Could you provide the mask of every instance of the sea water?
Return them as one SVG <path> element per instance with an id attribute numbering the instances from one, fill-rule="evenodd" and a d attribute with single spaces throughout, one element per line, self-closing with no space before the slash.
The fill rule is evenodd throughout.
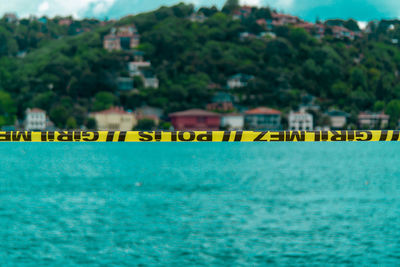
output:
<path id="1" fill-rule="evenodd" d="M 101 143 L 40 143 L 0 144 L 0 266 L 122 266 L 143 265 L 176 266 L 187 265 L 250 266 L 279 265 L 399 265 L 400 258 L 400 143 L 345 143 Z"/>

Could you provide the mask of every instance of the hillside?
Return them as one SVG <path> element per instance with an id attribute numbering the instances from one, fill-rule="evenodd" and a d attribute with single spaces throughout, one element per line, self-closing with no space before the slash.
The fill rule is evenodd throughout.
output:
<path id="1" fill-rule="evenodd" d="M 104 109 L 112 105 L 119 105 L 131 110 L 146 105 L 162 108 L 165 113 L 191 108 L 205 108 L 217 92 L 229 92 L 235 99 L 235 108 L 248 108 L 263 105 L 287 112 L 305 103 L 305 96 L 312 96 L 315 104 L 321 107 L 321 111 L 316 113 L 317 122 L 323 119 L 322 113 L 332 108 L 342 110 L 350 114 L 350 123 L 356 124 L 356 116 L 361 111 L 384 111 L 391 116 L 391 127 L 395 128 L 400 115 L 400 53 L 398 41 L 400 37 L 400 21 L 371 22 L 365 31 L 360 30 L 355 21 L 332 20 L 311 24 L 301 21 L 284 23 L 277 12 L 268 8 L 249 8 L 236 6 L 234 1 L 228 1 L 223 10 L 212 8 L 203 8 L 195 12 L 192 5 L 181 4 L 170 7 L 163 7 L 153 12 L 125 17 L 118 21 L 77 20 L 62 18 L 52 18 L 26 19 L 15 22 L 3 18 L 0 23 L 0 125 L 13 125 L 15 118 L 23 119 L 26 107 L 38 107 L 46 110 L 55 124 L 61 128 L 74 128 L 92 123 L 88 118 L 88 112 Z M 140 45 L 135 49 L 144 52 L 145 60 L 151 61 L 152 69 L 159 81 L 159 88 L 146 88 L 138 81 L 135 90 L 127 92 L 118 91 L 117 78 L 126 76 L 126 66 L 135 52 L 127 50 L 109 52 L 103 48 L 103 40 L 113 27 L 133 24 L 137 27 L 140 37 Z M 231 89 L 226 88 L 229 77 L 238 74 L 244 74 L 251 78 L 245 86 Z M 317 29 L 325 29 L 322 36 Z M 338 29 L 342 30 L 341 35 L 336 34 Z M 271 21 L 276 22 L 269 28 Z"/>

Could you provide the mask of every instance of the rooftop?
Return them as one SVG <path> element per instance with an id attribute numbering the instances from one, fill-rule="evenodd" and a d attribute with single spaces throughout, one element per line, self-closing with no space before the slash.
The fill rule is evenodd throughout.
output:
<path id="1" fill-rule="evenodd" d="M 266 107 L 257 107 L 259 108 L 252 109 L 245 112 L 246 115 L 279 115 L 282 113 L 278 110 Z"/>
<path id="2" fill-rule="evenodd" d="M 389 115 L 386 114 L 382 112 L 378 113 L 368 112 L 361 112 L 360 114 L 359 112 L 358 118 L 361 119 L 377 118 L 384 119 L 389 119 Z"/>
<path id="3" fill-rule="evenodd" d="M 108 109 L 96 112 L 91 113 L 93 114 L 132 114 L 126 111 L 121 107 L 111 107 Z"/>
<path id="4" fill-rule="evenodd" d="M 45 111 L 41 109 L 37 108 L 33 108 L 29 109 L 28 107 L 27 112 L 30 113 L 45 113 Z"/>
<path id="5" fill-rule="evenodd" d="M 179 116 L 219 116 L 217 117 L 221 116 L 217 113 L 211 112 L 205 110 L 197 109 L 191 109 L 183 111 L 182 111 L 169 114 L 170 117 Z"/>

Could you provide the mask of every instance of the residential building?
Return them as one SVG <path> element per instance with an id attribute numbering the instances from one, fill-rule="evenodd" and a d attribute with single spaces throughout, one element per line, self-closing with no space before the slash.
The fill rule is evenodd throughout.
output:
<path id="1" fill-rule="evenodd" d="M 112 28 L 109 34 L 105 36 L 103 42 L 103 46 L 106 50 L 110 51 L 127 50 L 133 49 L 139 45 L 140 37 L 134 24 L 127 26 L 123 26 L 116 28 Z"/>
<path id="2" fill-rule="evenodd" d="M 3 17 L 4 20 L 8 23 L 16 23 L 18 22 L 18 18 L 16 14 L 14 13 L 5 13 Z"/>
<path id="3" fill-rule="evenodd" d="M 330 125 L 331 129 L 336 130 L 344 129 L 347 123 L 347 118 L 350 115 L 342 111 L 334 110 L 332 110 L 326 113 L 326 115 L 328 115 L 330 119 Z"/>
<path id="4" fill-rule="evenodd" d="M 42 17 L 38 19 L 38 23 L 39 22 L 43 24 L 47 24 L 48 20 L 47 17 L 43 16 Z"/>
<path id="5" fill-rule="evenodd" d="M 245 124 L 245 128 L 251 130 L 278 130 L 282 128 L 281 123 L 281 111 L 266 107 L 257 107 L 259 108 L 252 109 L 245 112 L 245 118 L 244 120 Z"/>
<path id="6" fill-rule="evenodd" d="M 242 19 L 246 18 L 250 16 L 252 12 L 252 7 L 250 6 L 242 6 L 235 10 L 233 14 L 233 19 Z"/>
<path id="7" fill-rule="evenodd" d="M 232 102 L 215 102 L 207 104 L 206 109 L 210 111 L 222 111 L 220 112 L 232 111 L 234 110 L 234 106 Z"/>
<path id="8" fill-rule="evenodd" d="M 150 68 L 151 66 L 151 62 L 147 61 L 133 61 L 128 63 L 128 68 L 129 74 L 131 77 L 136 76 L 140 76 L 142 71 L 142 69 L 146 68 Z"/>
<path id="9" fill-rule="evenodd" d="M 315 37 L 319 39 L 323 37 L 324 37 L 325 31 L 325 26 L 322 24 L 314 24 L 306 22 L 302 22 L 304 23 L 299 23 L 294 26 L 297 28 L 302 28 Z"/>
<path id="10" fill-rule="evenodd" d="M 366 129 L 380 129 L 385 128 L 388 126 L 389 122 L 389 115 L 384 114 L 383 112 L 379 113 L 367 112 L 361 112 L 358 116 L 358 122 L 360 127 Z"/>
<path id="11" fill-rule="evenodd" d="M 148 119 L 150 119 L 154 121 L 156 125 L 158 125 L 160 121 L 160 117 L 164 114 L 163 113 L 162 109 L 157 108 L 148 106 L 144 106 L 135 110 L 137 111 L 135 112 L 137 120 Z"/>
<path id="12" fill-rule="evenodd" d="M 338 26 L 332 26 L 331 29 L 332 29 L 332 33 L 335 38 L 344 39 L 342 38 L 347 38 L 351 40 L 354 40 L 355 36 L 357 36 L 360 34 L 357 34 L 344 27 Z"/>
<path id="13" fill-rule="evenodd" d="M 239 73 L 228 78 L 227 85 L 228 89 L 240 88 L 243 87 L 247 86 L 248 82 L 249 81 L 255 77 L 253 76 Z"/>
<path id="14" fill-rule="evenodd" d="M 121 46 L 120 38 L 118 37 L 114 34 L 110 34 L 105 36 L 103 42 L 103 46 L 106 50 L 111 51 L 117 51 L 122 49 Z"/>
<path id="15" fill-rule="evenodd" d="M 133 78 L 129 77 L 118 77 L 117 80 L 117 84 L 118 90 L 123 91 L 129 91 L 134 89 L 134 82 Z"/>
<path id="16" fill-rule="evenodd" d="M 219 114 L 199 109 L 191 109 L 185 111 L 177 112 L 169 114 L 170 119 L 171 117 L 171 122 L 175 130 L 219 130 L 221 119 Z"/>
<path id="17" fill-rule="evenodd" d="M 241 32 L 239 35 L 240 42 L 241 41 L 243 41 L 257 38 L 258 37 L 254 34 L 247 32 Z"/>
<path id="18" fill-rule="evenodd" d="M 298 17 L 286 14 L 278 13 L 272 13 L 273 22 L 272 20 L 272 22 L 274 26 L 293 25 L 298 23 L 302 21 L 298 18 Z"/>
<path id="19" fill-rule="evenodd" d="M 227 93 L 221 92 L 219 92 L 214 95 L 214 96 L 211 103 L 207 104 L 207 110 L 227 112 L 227 111 L 231 111 L 234 109 L 233 100 L 234 102 L 233 96 Z"/>
<path id="20" fill-rule="evenodd" d="M 73 21 L 72 20 L 67 18 L 68 19 L 62 19 L 58 21 L 58 25 L 63 26 L 69 26 L 71 25 Z"/>
<path id="21" fill-rule="evenodd" d="M 222 129 L 231 130 L 242 130 L 244 126 L 244 116 L 243 114 L 235 113 L 229 113 L 227 114 L 223 114 L 221 117 L 221 127 Z"/>
<path id="22" fill-rule="evenodd" d="M 94 112 L 88 115 L 96 120 L 97 128 L 99 130 L 116 130 L 127 131 L 132 130 L 137 123 L 136 117 L 135 117 L 134 113 L 126 111 L 121 107 L 111 107 L 109 109 L 97 112 Z"/>
<path id="23" fill-rule="evenodd" d="M 46 113 L 44 110 L 37 108 L 28 108 L 25 113 L 25 117 L 24 126 L 25 130 L 29 131 L 38 130 L 36 131 L 41 131 L 46 129 L 47 119 Z"/>
<path id="24" fill-rule="evenodd" d="M 141 75 L 143 79 L 143 84 L 145 88 L 155 88 L 155 89 L 159 88 L 159 81 L 157 77 L 156 77 L 152 71 L 142 71 L 142 75 Z"/>
<path id="25" fill-rule="evenodd" d="M 208 18 L 201 12 L 196 12 L 192 13 L 189 17 L 189 20 L 192 22 L 204 23 L 203 22 Z"/>
<path id="26" fill-rule="evenodd" d="M 304 111 L 305 110 L 300 110 L 299 112 L 295 112 L 291 111 L 289 115 L 288 122 L 289 120 L 289 130 L 305 131 L 309 131 L 313 130 L 313 118 L 312 114 L 310 114 Z"/>

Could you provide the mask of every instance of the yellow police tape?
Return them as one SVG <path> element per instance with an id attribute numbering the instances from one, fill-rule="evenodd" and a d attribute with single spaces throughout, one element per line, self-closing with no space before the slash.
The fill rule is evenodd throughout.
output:
<path id="1" fill-rule="evenodd" d="M 172 131 L 174 132 L 166 131 L 56 131 L 34 132 L 26 131 L 0 132 L 0 141 L 11 142 L 276 142 L 301 142 L 352 141 L 399 141 L 400 131 L 394 130 L 345 130 L 341 131 Z"/>

